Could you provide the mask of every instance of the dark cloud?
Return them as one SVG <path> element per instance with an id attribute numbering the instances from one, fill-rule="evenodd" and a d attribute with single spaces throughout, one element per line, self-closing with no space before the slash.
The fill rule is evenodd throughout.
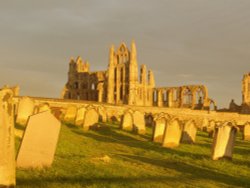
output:
<path id="1" fill-rule="evenodd" d="M 0 8 L 0 26 L 1 30 L 0 41 L 0 84 L 19 84 L 21 88 L 21 94 L 39 96 L 58 97 L 63 86 L 67 79 L 68 63 L 70 57 L 80 55 L 91 62 L 91 70 L 97 70 L 106 69 L 108 61 L 108 48 L 113 42 L 117 47 L 122 40 L 129 44 L 133 38 L 136 42 L 138 50 L 138 60 L 140 64 L 144 63 L 155 72 L 156 81 L 158 86 L 170 86 L 188 84 L 207 84 L 210 96 L 216 100 L 220 106 L 227 106 L 231 98 L 235 98 L 237 102 L 241 103 L 241 81 L 242 75 L 250 70 L 249 60 L 250 38 L 250 0 L 220 0 L 216 1 L 204 0 L 161 0 L 155 1 L 147 0 L 127 1 L 115 0 L 79 0 L 69 1 L 63 0 L 45 1 L 27 1 L 2 1 Z"/>

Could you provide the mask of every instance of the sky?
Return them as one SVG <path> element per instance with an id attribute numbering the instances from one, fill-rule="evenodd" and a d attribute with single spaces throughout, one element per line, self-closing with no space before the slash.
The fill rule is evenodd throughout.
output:
<path id="1" fill-rule="evenodd" d="M 132 40 L 136 41 L 138 64 L 144 64 L 155 73 L 156 86 L 177 86 L 195 84 L 203 84 L 207 86 L 210 98 L 214 99 L 220 108 L 227 107 L 232 98 L 236 103 L 241 104 L 241 82 L 243 75 L 250 71 L 250 0 L 244 0 L 142 0 L 52 0 L 46 0 L 40 1 L 28 0 L 20 1 L 11 0 L 0 2 L 0 86 L 6 85 L 20 85 L 20 96 L 60 97 L 62 89 L 67 81 L 68 63 L 71 57 L 80 56 L 84 59 L 90 61 L 90 71 L 106 70 L 108 65 L 109 49 L 113 43 L 117 49 L 121 42 L 125 42 L 129 48 Z"/>

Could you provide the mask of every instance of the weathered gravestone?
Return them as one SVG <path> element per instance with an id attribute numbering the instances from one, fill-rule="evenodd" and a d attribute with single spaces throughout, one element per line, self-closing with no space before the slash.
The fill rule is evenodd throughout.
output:
<path id="1" fill-rule="evenodd" d="M 85 117 L 83 123 L 83 129 L 84 131 L 88 131 L 91 126 L 95 126 L 98 123 L 99 119 L 99 115 L 95 109 L 93 107 L 92 109 L 88 109 L 85 114 Z"/>
<path id="2" fill-rule="evenodd" d="M 209 137 L 213 138 L 215 133 L 216 122 L 212 120 L 212 122 L 211 120 L 206 128 L 206 132 L 208 133 Z"/>
<path id="3" fill-rule="evenodd" d="M 145 122 L 144 113 L 137 111 L 136 110 L 133 114 L 133 128 L 136 133 L 141 134 L 145 134 L 146 130 L 145 129 Z"/>
<path id="4" fill-rule="evenodd" d="M 77 108 L 75 106 L 71 106 L 67 108 L 64 118 L 64 122 L 74 124 L 75 122 L 75 120 L 77 112 Z"/>
<path id="5" fill-rule="evenodd" d="M 249 122 L 244 125 L 243 134 L 243 139 L 246 141 L 250 141 L 250 123 Z"/>
<path id="6" fill-rule="evenodd" d="M 46 111 L 50 111 L 50 107 L 48 103 L 44 103 L 40 105 L 39 105 L 38 109 L 38 113 L 40 113 Z"/>
<path id="7" fill-rule="evenodd" d="M 121 129 L 131 131 L 133 130 L 133 117 L 131 113 L 133 111 L 126 111 L 123 116 L 121 123 Z"/>
<path id="8" fill-rule="evenodd" d="M 78 109 L 75 122 L 75 125 L 80 126 L 82 126 L 83 122 L 85 117 L 86 109 L 85 107 L 82 107 Z"/>
<path id="9" fill-rule="evenodd" d="M 154 122 L 153 137 L 153 141 L 156 142 L 162 143 L 163 141 L 163 137 L 165 130 L 168 117 L 167 119 L 165 116 L 165 114 L 161 114 L 163 115 L 156 116 Z"/>
<path id="10" fill-rule="evenodd" d="M 181 142 L 186 143 L 195 143 L 196 134 L 197 132 L 197 128 L 194 121 L 192 120 L 190 120 L 186 122 L 184 126 L 184 128 L 182 134 Z"/>
<path id="11" fill-rule="evenodd" d="M 206 131 L 208 126 L 209 126 L 209 120 L 206 118 L 205 117 L 202 121 L 201 127 L 200 125 L 199 128 L 202 128 L 200 129 Z"/>
<path id="12" fill-rule="evenodd" d="M 99 117 L 100 121 L 105 123 L 106 121 L 107 123 L 107 113 L 104 107 L 103 106 L 99 106 L 97 110 L 98 110 Z"/>
<path id="13" fill-rule="evenodd" d="M 50 167 L 53 161 L 59 135 L 60 131 L 61 123 L 48 111 L 42 112 L 32 116 L 30 116 L 24 135 L 18 154 L 17 159 L 17 166 L 23 168 L 37 168 Z"/>
<path id="14" fill-rule="evenodd" d="M 149 114 L 145 116 L 145 120 L 146 126 L 151 127 L 155 126 L 154 125 L 154 119 L 152 114 Z"/>
<path id="15" fill-rule="evenodd" d="M 231 159 L 232 157 L 233 149 L 235 141 L 237 130 L 233 124 L 229 122 L 227 122 L 217 127 L 216 126 L 215 133 L 212 148 L 212 158 L 213 160 L 217 160 L 222 158 L 226 158 Z"/>
<path id="16" fill-rule="evenodd" d="M 0 90 L 0 187 L 14 187 L 16 182 L 15 177 L 15 153 L 14 134 L 14 114 L 12 96 L 13 98 L 13 91 L 9 89 L 2 89 L 4 90 Z"/>
<path id="17" fill-rule="evenodd" d="M 18 112 L 16 122 L 21 125 L 25 126 L 27 123 L 28 119 L 30 115 L 33 115 L 34 109 L 34 101 L 31 99 L 27 97 L 23 97 L 25 98 L 20 99 L 18 107 Z"/>
<path id="18" fill-rule="evenodd" d="M 182 128 L 178 119 L 174 118 L 173 119 L 167 122 L 164 135 L 163 142 L 163 147 L 166 147 L 171 148 L 179 146 L 180 141 L 182 132 Z"/>

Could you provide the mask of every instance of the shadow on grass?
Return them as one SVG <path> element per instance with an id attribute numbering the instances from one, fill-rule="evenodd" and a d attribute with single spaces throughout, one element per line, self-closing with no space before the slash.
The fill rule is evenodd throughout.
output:
<path id="1" fill-rule="evenodd" d="M 15 126 L 16 129 L 24 131 L 26 128 L 26 127 L 16 123 Z"/>
<path id="2" fill-rule="evenodd" d="M 188 152 L 172 149 L 162 147 L 159 143 L 155 143 L 153 142 L 149 139 L 145 140 L 146 141 L 139 140 L 133 137 L 133 134 L 129 135 L 125 135 L 121 133 L 118 133 L 112 128 L 109 127 L 101 131 L 93 132 L 91 131 L 87 132 L 83 132 L 80 130 L 71 130 L 76 134 L 94 139 L 100 142 L 111 143 L 115 143 L 124 145 L 130 147 L 136 148 L 153 151 L 162 154 L 172 154 L 177 155 L 181 157 L 184 156 L 188 156 L 195 159 L 200 159 L 209 158 L 211 157 L 205 154 L 200 154 Z M 210 145 L 205 145 L 205 147 L 210 147 Z"/>
<path id="3" fill-rule="evenodd" d="M 242 177 L 236 177 L 221 173 L 215 171 L 192 165 L 179 162 L 167 161 L 169 160 L 163 159 L 154 159 L 140 156 L 130 155 L 126 155 L 118 154 L 116 155 L 122 158 L 122 159 L 136 161 L 140 163 L 145 163 L 156 166 L 164 168 L 173 169 L 185 174 L 185 175 L 181 177 L 182 180 L 186 178 L 188 182 L 188 179 L 208 179 L 213 181 L 220 182 L 226 184 L 230 186 L 236 186 L 247 187 L 248 184 L 249 186 L 249 182 L 250 178 Z"/>
<path id="4" fill-rule="evenodd" d="M 159 183 L 159 182 L 163 183 L 167 183 L 170 181 L 175 182 L 173 181 L 178 181 L 178 177 L 159 176 L 131 177 L 90 177 L 90 178 L 82 176 L 66 177 L 61 176 L 63 177 L 58 176 L 60 177 L 41 178 L 37 178 L 17 179 L 17 185 L 20 186 L 45 187 L 49 186 L 47 185 L 52 183 L 61 184 L 70 184 L 70 186 L 74 185 L 75 184 L 83 186 L 99 185 L 100 187 L 104 187 L 109 186 L 112 184 L 124 185 L 128 186 L 128 184 L 132 184 L 133 185 L 137 183 L 144 183 L 144 184 L 148 182 L 152 183 Z M 106 186 L 103 184 L 107 184 Z"/>

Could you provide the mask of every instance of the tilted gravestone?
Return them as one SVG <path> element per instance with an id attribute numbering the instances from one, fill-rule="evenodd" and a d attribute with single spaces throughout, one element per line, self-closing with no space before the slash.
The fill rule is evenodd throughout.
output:
<path id="1" fill-rule="evenodd" d="M 92 109 L 88 109 L 85 114 L 85 117 L 83 123 L 83 129 L 84 131 L 88 131 L 90 127 L 96 125 L 98 123 L 99 119 L 99 115 L 95 109 L 93 107 Z"/>
<path id="2" fill-rule="evenodd" d="M 133 128 L 136 133 L 141 134 L 145 134 L 146 132 L 145 126 L 145 122 L 144 113 L 137 111 L 136 110 L 133 114 Z"/>
<path id="3" fill-rule="evenodd" d="M 82 125 L 85 117 L 86 109 L 85 107 L 82 107 L 78 109 L 75 121 L 75 125 L 79 126 L 83 126 Z"/>
<path id="4" fill-rule="evenodd" d="M 232 158 L 233 150 L 234 145 L 236 136 L 237 130 L 233 124 L 229 122 L 226 122 L 220 126 L 216 127 L 213 141 L 212 150 L 212 158 L 213 160 L 217 160 L 222 158 L 226 158 L 230 159 Z"/>
<path id="5" fill-rule="evenodd" d="M 213 139 L 215 132 L 216 122 L 213 120 L 209 122 L 207 128 L 206 127 L 206 131 L 211 139 L 212 137 Z"/>
<path id="6" fill-rule="evenodd" d="M 179 146 L 180 141 L 182 133 L 182 127 L 178 119 L 174 118 L 173 119 L 167 122 L 164 135 L 163 142 L 162 146 L 164 147 L 171 148 Z"/>
<path id="7" fill-rule="evenodd" d="M 77 112 L 77 108 L 75 106 L 72 106 L 68 107 L 64 116 L 64 122 L 74 124 L 75 122 L 75 120 Z"/>
<path id="8" fill-rule="evenodd" d="M 244 125 L 243 134 L 243 139 L 246 141 L 250 141 L 250 123 L 249 122 Z"/>
<path id="9" fill-rule="evenodd" d="M 153 137 L 153 141 L 156 142 L 162 143 L 163 141 L 163 137 L 166 126 L 167 120 L 165 117 L 159 117 L 155 119 L 154 124 Z"/>
<path id="10" fill-rule="evenodd" d="M 18 107 L 18 111 L 17 115 L 16 122 L 17 123 L 24 126 L 27 124 L 27 121 L 30 115 L 33 115 L 34 111 L 34 101 L 28 97 L 23 97 L 25 98 L 20 99 Z"/>
<path id="11" fill-rule="evenodd" d="M 30 116 L 21 144 L 18 154 L 17 159 L 17 166 L 23 168 L 36 168 L 51 167 L 54 157 L 60 131 L 61 123 L 48 111 Z"/>
<path id="12" fill-rule="evenodd" d="M 14 111 L 12 98 L 13 96 L 13 91 L 9 89 L 3 89 L 1 90 L 0 91 L 0 187 L 14 187 L 16 182 L 15 177 L 16 179 L 15 170 L 15 154 L 14 133 Z"/>
<path id="13" fill-rule="evenodd" d="M 184 128 L 182 134 L 181 142 L 186 143 L 195 143 L 196 134 L 197 132 L 197 128 L 194 121 L 192 120 L 190 120 L 186 122 L 184 126 Z"/>
<path id="14" fill-rule="evenodd" d="M 131 113 L 129 112 L 125 112 L 125 114 L 123 116 L 121 123 L 121 129 L 131 131 L 133 130 L 133 118 Z"/>

